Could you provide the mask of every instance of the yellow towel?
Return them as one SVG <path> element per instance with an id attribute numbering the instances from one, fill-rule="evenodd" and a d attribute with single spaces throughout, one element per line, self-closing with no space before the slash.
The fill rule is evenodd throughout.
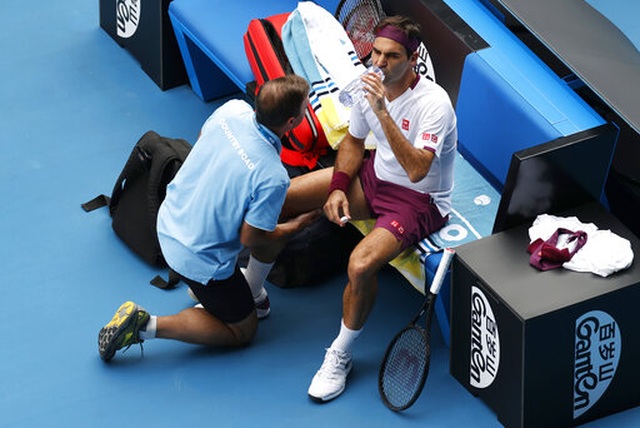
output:
<path id="1" fill-rule="evenodd" d="M 425 292 L 425 287 L 426 277 L 423 264 L 420 262 L 419 253 L 414 247 L 410 247 L 403 252 L 390 262 L 390 265 L 400 272 L 410 283 L 416 289 L 423 293 Z M 351 224 L 359 230 L 364 235 L 366 235 L 372 231 L 376 220 L 370 219 L 368 220 L 363 220 L 351 221 Z"/>

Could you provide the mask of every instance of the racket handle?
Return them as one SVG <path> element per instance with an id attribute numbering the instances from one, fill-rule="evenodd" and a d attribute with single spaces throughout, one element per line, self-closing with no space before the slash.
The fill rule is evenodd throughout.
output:
<path id="1" fill-rule="evenodd" d="M 445 248 L 433 279 L 430 289 L 430 293 L 434 294 L 438 294 L 449 267 L 452 259 L 455 253 L 455 250 L 451 248 Z"/>

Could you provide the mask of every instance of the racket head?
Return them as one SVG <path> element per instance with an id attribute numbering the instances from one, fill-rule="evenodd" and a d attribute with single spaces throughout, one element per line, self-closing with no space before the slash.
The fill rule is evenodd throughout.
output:
<path id="1" fill-rule="evenodd" d="M 375 37 L 373 31 L 376 26 L 385 15 L 379 0 L 343 0 L 336 11 L 335 17 L 343 26 L 346 32 L 353 44 L 357 55 L 363 61 L 368 59 L 372 50 Z"/>
<path id="2" fill-rule="evenodd" d="M 428 332 L 417 324 L 410 324 L 397 334 L 388 345 L 380 368 L 378 382 L 379 393 L 385 405 L 393 411 L 402 411 L 411 406 L 419 396 L 425 384 L 428 375 L 430 363 L 430 349 Z"/>

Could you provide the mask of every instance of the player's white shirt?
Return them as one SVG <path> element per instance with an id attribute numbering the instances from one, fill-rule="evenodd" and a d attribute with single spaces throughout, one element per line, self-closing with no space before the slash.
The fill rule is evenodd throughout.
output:
<path id="1" fill-rule="evenodd" d="M 442 215 L 447 215 L 451 209 L 451 196 L 454 184 L 453 178 L 457 139 L 456 116 L 449 97 L 445 90 L 435 83 L 423 77 L 419 77 L 416 83 L 399 97 L 391 102 L 387 101 L 387 110 L 404 135 L 415 147 L 432 151 L 436 154 L 430 170 L 425 178 L 415 184 L 410 181 L 406 172 L 398 162 L 385 136 L 379 121 L 366 100 L 362 100 L 352 108 L 349 131 L 355 138 L 365 138 L 371 130 L 377 142 L 376 160 L 374 165 L 377 178 L 390 182 L 424 193 L 430 194 Z"/>

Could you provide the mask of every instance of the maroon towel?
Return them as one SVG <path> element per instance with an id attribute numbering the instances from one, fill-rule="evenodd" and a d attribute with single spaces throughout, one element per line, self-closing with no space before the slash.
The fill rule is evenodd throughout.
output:
<path id="1" fill-rule="evenodd" d="M 584 246 L 587 241 L 587 234 L 583 231 L 573 231 L 559 227 L 548 240 L 543 241 L 540 237 L 528 245 L 527 251 L 531 254 L 530 261 L 531 265 L 539 269 L 544 271 L 561 267 L 563 263 L 569 261 L 576 252 Z M 561 249 L 556 246 L 561 235 L 569 235 L 567 239 L 567 244 L 576 241 L 575 247 L 570 252 L 568 248 Z"/>

